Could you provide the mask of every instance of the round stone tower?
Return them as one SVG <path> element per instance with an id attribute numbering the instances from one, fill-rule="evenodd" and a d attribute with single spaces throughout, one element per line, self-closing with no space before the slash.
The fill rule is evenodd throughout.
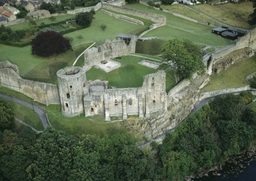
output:
<path id="1" fill-rule="evenodd" d="M 60 69 L 57 73 L 58 87 L 61 104 L 61 108 L 63 116 L 71 117 L 79 115 L 83 113 L 83 87 L 85 86 L 86 82 L 86 78 L 85 69 L 80 67 L 67 67 L 63 69 Z"/>

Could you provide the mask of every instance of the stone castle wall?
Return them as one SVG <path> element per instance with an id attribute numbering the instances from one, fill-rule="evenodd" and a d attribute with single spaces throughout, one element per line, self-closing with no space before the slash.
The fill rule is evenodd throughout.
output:
<path id="1" fill-rule="evenodd" d="M 252 56 L 255 54 L 256 46 L 256 29 L 252 29 L 254 30 L 249 31 L 245 36 L 241 37 L 232 45 L 223 48 L 212 54 L 211 59 L 211 63 L 209 63 L 209 69 L 208 74 L 214 73 L 218 73 L 221 71 L 226 69 L 231 65 L 241 60 Z"/>
<path id="2" fill-rule="evenodd" d="M 88 7 L 80 8 L 73 10 L 69 10 L 68 9 L 67 14 L 76 14 L 84 12 L 90 12 L 92 10 L 96 11 L 100 9 L 102 6 L 102 4 L 100 3 L 96 4 L 98 5 Z"/>
<path id="3" fill-rule="evenodd" d="M 28 80 L 21 78 L 19 75 L 18 66 L 14 65 L 7 61 L 3 61 L 5 62 L 0 62 L 0 85 L 7 88 L 11 89 L 24 94 L 38 102 L 39 102 L 46 105 L 53 104 L 58 104 L 60 103 L 58 90 L 56 85 L 40 82 Z"/>
<path id="4" fill-rule="evenodd" d="M 122 117 L 122 119 L 127 119 L 128 116 L 132 115 L 136 115 L 143 119 L 145 117 L 150 118 L 151 114 L 159 111 L 162 112 L 167 109 L 167 95 L 165 91 L 165 71 L 159 71 L 153 74 L 150 74 L 144 77 L 144 81 L 142 87 L 136 88 L 122 88 L 108 89 L 105 82 L 98 81 L 97 80 L 95 84 L 94 81 L 88 82 L 85 89 L 90 91 L 85 91 L 84 102 L 84 108 L 85 116 L 91 116 L 99 114 L 101 115 L 105 115 L 105 119 L 109 120 L 113 117 Z"/>
<path id="5" fill-rule="evenodd" d="M 87 50 L 84 54 L 84 65 L 85 65 L 87 70 L 91 68 L 94 65 L 99 64 L 104 60 L 109 60 L 113 58 L 125 55 L 127 55 L 130 53 L 135 53 L 136 39 L 136 37 L 133 37 L 130 41 L 128 45 L 127 45 L 125 41 L 119 38 L 120 39 L 115 39 L 111 41 L 109 40 L 107 40 L 103 43 L 97 47 L 93 47 Z"/>

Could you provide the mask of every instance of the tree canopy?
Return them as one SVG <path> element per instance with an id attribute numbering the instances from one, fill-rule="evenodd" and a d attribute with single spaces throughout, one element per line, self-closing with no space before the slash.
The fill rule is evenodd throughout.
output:
<path id="1" fill-rule="evenodd" d="M 169 63 L 169 60 L 171 65 L 176 71 L 176 81 L 178 81 L 184 78 L 190 78 L 195 72 L 200 74 L 204 72 L 204 66 L 202 62 L 202 54 L 199 47 L 188 40 L 173 39 L 166 42 L 162 50 L 162 54 L 163 58 L 167 60 Z"/>
<path id="2" fill-rule="evenodd" d="M 256 0 L 249 0 L 252 2 L 253 6 L 253 13 L 249 15 L 249 18 L 248 23 L 251 25 L 255 25 L 256 23 Z"/>
<path id="3" fill-rule="evenodd" d="M 6 129 L 11 129 L 14 125 L 14 110 L 13 106 L 10 102 L 0 99 L 0 116 L 1 114 L 0 119 L 0 132 L 2 129 L 2 131 Z"/>
<path id="4" fill-rule="evenodd" d="M 137 148 L 136 141 L 128 132 L 112 129 L 101 137 L 94 135 L 85 134 L 78 136 L 73 136 L 61 131 L 56 130 L 52 128 L 47 128 L 42 134 L 37 134 L 27 127 L 19 134 L 11 130 L 6 129 L 0 132 L 0 180 L 17 181 L 23 180 L 30 181 L 46 181 L 50 180 L 73 181 L 91 180 L 94 181 L 107 181 L 111 180 L 120 181 L 149 181 L 172 180 L 182 181 L 187 176 L 199 172 L 201 170 L 213 168 L 217 164 L 222 163 L 231 157 L 247 149 L 256 140 L 256 111 L 247 106 L 255 97 L 250 93 L 242 93 L 239 95 L 230 95 L 217 97 L 211 102 L 191 116 L 186 119 L 182 124 L 172 132 L 166 135 L 163 144 L 157 145 L 154 141 L 151 145 L 151 150 L 144 150 Z"/>
<path id="5" fill-rule="evenodd" d="M 91 12 L 83 12 L 76 15 L 75 20 L 77 24 L 83 27 L 88 27 L 90 26 L 93 19 L 93 16 L 95 12 L 93 11 L 89 11 Z"/>
<path id="6" fill-rule="evenodd" d="M 59 54 L 71 49 L 72 49 L 71 45 L 68 39 L 64 38 L 61 34 L 54 31 L 45 31 L 47 32 L 42 32 L 37 35 L 32 41 L 32 54 L 34 54 L 43 57 L 48 57 L 55 54 Z"/>

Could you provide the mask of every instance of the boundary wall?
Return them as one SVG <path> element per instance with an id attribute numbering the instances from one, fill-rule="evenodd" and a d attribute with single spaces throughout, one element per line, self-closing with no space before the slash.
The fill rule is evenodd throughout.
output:
<path id="1" fill-rule="evenodd" d="M 0 62 L 0 85 L 2 86 L 16 91 L 22 93 L 38 102 L 39 102 L 46 105 L 53 104 L 59 104 L 60 102 L 59 97 L 58 90 L 57 86 L 52 84 L 40 82 L 29 80 L 24 79 L 19 76 L 18 68 L 17 66 L 12 64 L 8 61 L 3 61 L 5 62 Z"/>
<path id="2" fill-rule="evenodd" d="M 91 10 L 95 10 L 95 11 L 99 10 L 102 6 L 102 4 L 100 3 L 96 4 L 98 5 L 88 7 L 80 8 L 73 10 L 69 10 L 68 9 L 67 14 L 77 14 L 83 12 L 90 12 Z"/>

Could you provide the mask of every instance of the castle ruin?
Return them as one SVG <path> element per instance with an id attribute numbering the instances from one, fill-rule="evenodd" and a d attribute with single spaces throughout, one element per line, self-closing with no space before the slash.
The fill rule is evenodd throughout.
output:
<path id="1" fill-rule="evenodd" d="M 62 69 L 57 72 L 58 82 L 58 86 L 51 84 L 23 79 L 19 75 L 17 66 L 10 63 L 8 61 L 0 62 L 0 85 L 22 93 L 45 105 L 54 104 L 60 104 L 63 116 L 74 116 L 82 114 L 86 116 L 100 115 L 104 115 L 106 120 L 110 120 L 114 115 L 128 120 L 130 115 L 135 115 L 139 117 L 130 125 L 126 125 L 129 129 L 133 129 L 137 134 L 149 139 L 155 138 L 171 129 L 175 128 L 190 112 L 193 108 L 195 104 L 202 96 L 200 90 L 203 87 L 210 81 L 210 75 L 226 69 L 232 64 L 254 55 L 256 48 L 256 29 L 252 29 L 247 35 L 238 39 L 234 44 L 224 48 L 214 53 L 204 62 L 206 67 L 206 74 L 202 76 L 194 75 L 193 81 L 185 80 L 182 81 L 167 93 L 165 91 L 165 82 L 166 76 L 164 71 L 159 71 L 153 74 L 150 74 L 144 77 L 144 81 L 141 87 L 135 88 L 108 88 L 108 82 L 99 80 L 91 81 L 86 79 L 86 71 L 96 64 L 94 63 L 100 63 L 103 59 L 107 61 L 114 57 L 126 55 L 135 52 L 135 47 L 136 39 L 131 39 L 129 43 L 120 39 L 105 42 L 100 46 L 89 49 L 84 55 L 85 67 L 69 67 Z M 129 122 L 124 122 L 124 124 L 129 124 Z"/>

